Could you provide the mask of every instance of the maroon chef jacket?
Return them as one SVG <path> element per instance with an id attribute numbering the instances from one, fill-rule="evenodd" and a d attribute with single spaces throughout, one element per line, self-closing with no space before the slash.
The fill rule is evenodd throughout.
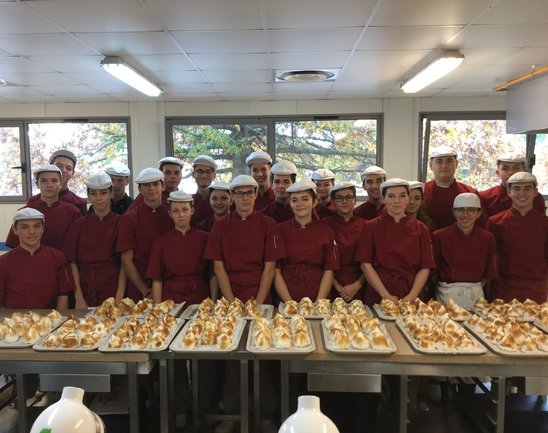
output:
<path id="1" fill-rule="evenodd" d="M 130 250 L 134 250 L 134 263 L 145 282 L 150 286 L 150 282 L 145 279 L 151 248 L 153 243 L 156 238 L 173 228 L 173 223 L 168 213 L 168 209 L 167 205 L 162 205 L 154 210 L 144 202 L 135 208 L 128 211 L 120 217 L 119 226 L 119 233 L 116 246 L 116 251 L 120 253 Z M 140 300 L 143 296 L 128 278 L 126 295 L 136 301 Z"/>
<path id="2" fill-rule="evenodd" d="M 275 195 L 272 188 L 270 186 L 269 189 L 263 194 L 262 195 L 260 191 L 257 192 L 257 197 L 254 204 L 254 209 L 258 211 L 262 210 L 264 208 L 269 205 L 269 204 L 275 200 Z"/>
<path id="3" fill-rule="evenodd" d="M 244 301 L 257 296 L 265 262 L 275 261 L 285 257 L 285 248 L 276 223 L 274 220 L 258 212 L 254 212 L 244 220 L 237 212 L 232 212 L 214 224 L 208 241 L 204 258 L 213 261 L 223 261 L 228 275 L 233 293 L 238 298 Z M 272 303 L 271 296 L 269 295 L 264 303 Z"/>
<path id="4" fill-rule="evenodd" d="M 483 210 L 486 212 L 487 216 L 491 216 L 508 209 L 512 207 L 512 201 L 507 192 L 507 188 L 501 184 L 479 193 Z M 546 211 L 545 202 L 543 196 L 539 193 L 534 197 L 533 208 L 543 213 Z"/>
<path id="5" fill-rule="evenodd" d="M 487 223 L 487 229 L 495 235 L 498 254 L 498 278 L 494 281 L 492 294 L 494 298 L 500 298 L 510 302 L 513 298 L 523 302 L 527 297 L 539 303 L 546 302 L 548 291 L 548 217 L 533 208 L 523 217 L 516 209 L 512 208 L 490 217 Z"/>
<path id="6" fill-rule="evenodd" d="M 398 224 L 390 215 L 386 213 L 366 223 L 357 246 L 355 260 L 361 263 L 369 263 L 373 266 L 389 293 L 400 298 L 405 296 L 410 292 L 418 270 L 425 268 L 434 268 L 434 263 L 429 232 L 426 226 L 418 220 L 403 217 Z M 365 294 L 365 301 L 369 306 L 380 302 L 381 298 L 375 289 L 368 284 Z"/>
<path id="7" fill-rule="evenodd" d="M 203 198 L 202 195 L 198 193 L 192 194 L 194 201 L 193 205 L 194 207 L 194 213 L 191 219 L 191 226 L 194 227 L 199 223 L 204 220 L 208 218 L 213 216 L 213 211 L 210 204 L 209 198 Z"/>
<path id="8" fill-rule="evenodd" d="M 441 187 L 436 184 L 434 180 L 425 183 L 424 202 L 428 214 L 437 228 L 440 229 L 450 225 L 456 221 L 453 214 L 453 206 L 455 197 L 462 193 L 474 193 L 479 195 L 478 191 L 474 188 L 458 181 L 454 180 L 452 184 L 446 188 Z M 485 223 L 480 218 L 475 224 L 480 227 Z"/>
<path id="9" fill-rule="evenodd" d="M 448 283 L 461 282 L 480 282 L 486 279 L 496 278 L 497 274 L 495 264 L 496 244 L 494 236 L 487 230 L 475 227 L 469 235 L 464 235 L 456 223 L 442 229 L 435 231 L 432 235 L 433 250 L 439 281 Z"/>
<path id="10" fill-rule="evenodd" d="M 275 200 L 259 212 L 273 219 L 278 223 L 289 220 L 294 218 L 294 214 L 291 207 L 289 203 L 285 204 L 285 205 Z"/>
<path id="11" fill-rule="evenodd" d="M 90 213 L 74 222 L 69 231 L 63 249 L 68 261 L 78 266 L 81 289 L 86 302 L 90 306 L 99 306 L 105 299 L 116 296 L 120 267 L 119 256 L 116 252 L 116 244 L 118 236 L 118 225 L 120 216 L 111 212 L 100 220 L 95 213 Z"/>
<path id="12" fill-rule="evenodd" d="M 331 216 L 336 215 L 336 210 L 334 204 L 332 200 L 330 200 L 326 206 L 322 206 L 321 202 L 316 206 L 315 210 L 317 214 L 320 219 L 331 217 Z"/>
<path id="13" fill-rule="evenodd" d="M 5 308 L 18 308 L 33 309 L 56 308 L 57 302 L 59 296 L 67 295 L 74 290 L 74 283 L 68 263 L 62 251 L 43 245 L 32 254 L 19 246 L 0 257 L 0 303 Z"/>
<path id="14" fill-rule="evenodd" d="M 362 274 L 360 263 L 355 260 L 355 252 L 357 244 L 363 230 L 366 220 L 355 216 L 347 221 L 339 215 L 335 215 L 324 220 L 333 230 L 338 248 L 339 260 L 339 269 L 335 271 L 334 276 L 338 283 L 344 286 L 351 284 L 358 280 Z M 365 285 L 356 293 L 355 298 L 363 300 Z M 339 296 L 337 291 L 333 289 L 331 294 L 333 298 Z"/>
<path id="15" fill-rule="evenodd" d="M 354 216 L 356 216 L 366 220 L 371 220 L 375 218 L 384 212 L 384 203 L 378 209 L 375 204 L 369 201 L 366 201 L 354 209 Z"/>
<path id="16" fill-rule="evenodd" d="M 131 203 L 126 211 L 127 212 L 131 210 L 139 205 L 143 203 L 143 196 L 140 192 L 134 199 L 132 203 Z M 169 204 L 168 203 L 167 198 L 168 200 L 169 194 L 166 190 L 162 191 L 162 203 L 165 205 Z"/>
<path id="17" fill-rule="evenodd" d="M 42 199 L 32 203 L 26 207 L 33 208 L 43 213 L 45 217 L 44 228 L 44 233 L 42 237 L 41 244 L 62 250 L 69 228 L 73 222 L 82 216 L 78 208 L 65 202 L 57 201 L 50 208 Z M 4 245 L 12 248 L 19 245 L 19 239 L 11 226 Z"/>
<path id="18" fill-rule="evenodd" d="M 195 228 L 198 230 L 204 231 L 210 233 L 216 220 L 214 215 L 212 215 L 196 224 Z"/>
<path id="19" fill-rule="evenodd" d="M 87 206 L 87 202 L 85 199 L 78 196 L 74 193 L 68 189 L 59 191 L 59 200 L 66 203 L 70 204 L 76 207 L 80 211 L 81 215 L 85 215 L 88 211 Z M 27 203 L 27 207 L 35 208 L 34 204 L 40 200 L 40 194 L 32 196 Z"/>
<path id="20" fill-rule="evenodd" d="M 187 305 L 200 303 L 209 296 L 208 273 L 208 262 L 203 258 L 209 234 L 199 230 L 191 229 L 184 234 L 177 230 L 173 229 L 158 237 L 153 243 L 146 275 L 150 279 L 162 281 L 162 300 L 172 299 L 177 303 L 186 302 Z"/>
<path id="21" fill-rule="evenodd" d="M 277 268 L 281 269 L 281 273 L 293 300 L 299 301 L 304 297 L 309 297 L 313 300 L 317 299 L 320 283 L 325 270 L 337 270 L 339 267 L 338 254 L 333 231 L 329 225 L 320 220 L 313 220 L 303 228 L 296 220 L 292 219 L 279 224 L 279 228 L 286 250 L 286 257 L 277 262 Z"/>

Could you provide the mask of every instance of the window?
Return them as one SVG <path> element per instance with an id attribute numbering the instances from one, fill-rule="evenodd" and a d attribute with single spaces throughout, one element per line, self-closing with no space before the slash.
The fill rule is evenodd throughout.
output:
<path id="1" fill-rule="evenodd" d="M 539 192 L 547 198 L 548 194 L 548 134 L 534 134 L 534 159 L 536 163 L 533 167 L 532 172 L 537 178 Z"/>
<path id="2" fill-rule="evenodd" d="M 229 181 L 236 175 L 249 172 L 244 160 L 254 150 L 265 150 L 275 159 L 286 159 L 294 162 L 299 171 L 298 179 L 309 178 L 311 172 L 318 168 L 330 168 L 336 175 L 336 181 L 352 181 L 359 184 L 359 173 L 369 165 L 381 164 L 380 144 L 381 116 L 368 116 L 289 118 L 285 117 L 261 118 L 203 119 L 173 118 L 166 121 L 168 144 L 167 154 L 172 154 L 182 159 L 189 166 L 185 168 L 182 188 L 190 193 L 195 191 L 196 186 L 191 176 L 191 165 L 193 158 L 201 154 L 206 154 L 216 159 L 219 166 L 217 180 Z"/>
<path id="3" fill-rule="evenodd" d="M 32 176 L 34 168 L 49 162 L 50 154 L 59 149 L 67 149 L 73 152 L 78 159 L 74 177 L 69 184 L 69 188 L 78 195 L 86 197 L 85 179 L 112 161 L 118 161 L 128 165 L 128 133 L 129 125 L 128 118 L 123 119 L 63 120 L 3 121 L 0 125 L 0 168 L 6 174 L 7 182 L 3 182 L 0 200 L 7 201 L 26 201 L 30 195 L 39 193 Z"/>

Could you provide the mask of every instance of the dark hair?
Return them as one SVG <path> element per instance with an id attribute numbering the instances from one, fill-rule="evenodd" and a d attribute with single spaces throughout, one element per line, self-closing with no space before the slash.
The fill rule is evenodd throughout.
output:
<path id="1" fill-rule="evenodd" d="M 395 186 L 391 186 L 385 187 L 382 191 L 382 197 L 384 198 L 386 195 L 388 189 L 400 186 L 405 188 L 406 192 L 407 192 L 407 196 L 411 195 L 410 194 L 410 189 L 408 186 L 404 185 L 393 185 Z"/>
<path id="2" fill-rule="evenodd" d="M 34 219 L 42 221 L 41 222 L 43 227 L 45 224 L 45 220 L 42 218 L 34 218 L 30 217 L 32 218 L 26 218 L 18 220 L 13 223 L 13 226 L 16 228 L 19 222 L 23 220 L 30 220 Z"/>
<path id="3" fill-rule="evenodd" d="M 318 200 L 318 197 L 316 193 L 311 189 L 306 189 L 308 190 L 300 191 L 298 192 L 308 192 L 313 199 Z M 290 192 L 289 195 L 293 194 L 295 192 Z"/>
<path id="4" fill-rule="evenodd" d="M 297 182 L 296 181 L 297 175 L 295 174 L 291 174 L 289 175 L 292 182 L 293 183 Z M 273 173 L 271 173 L 270 180 L 271 184 L 273 183 L 275 174 Z M 280 176 L 284 176 L 286 175 L 281 175 L 277 174 Z"/>
<path id="5" fill-rule="evenodd" d="M 168 200 L 168 208 L 170 211 L 172 207 L 172 203 L 179 203 L 177 202 L 172 200 Z M 181 202 L 184 203 L 189 203 L 191 209 L 194 208 L 194 201 L 191 202 L 189 201 L 185 202 Z"/>
<path id="6" fill-rule="evenodd" d="M 113 191 L 113 186 L 112 185 L 108 188 L 109 192 L 111 192 Z M 89 196 L 90 189 L 95 189 L 93 188 L 87 188 L 87 193 Z"/>

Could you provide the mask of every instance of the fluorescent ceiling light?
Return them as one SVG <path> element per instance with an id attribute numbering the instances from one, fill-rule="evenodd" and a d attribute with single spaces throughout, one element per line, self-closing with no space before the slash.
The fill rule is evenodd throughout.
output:
<path id="1" fill-rule="evenodd" d="M 119 57 L 113 57 L 107 56 L 101 61 L 101 65 L 107 72 L 132 87 L 148 96 L 157 97 L 163 93 L 162 89 L 136 70 L 126 63 Z"/>
<path id="2" fill-rule="evenodd" d="M 418 72 L 415 76 L 405 82 L 400 88 L 406 93 L 415 93 L 436 81 L 458 67 L 464 59 L 464 56 L 458 50 L 445 51 L 438 57 L 424 68 Z"/>

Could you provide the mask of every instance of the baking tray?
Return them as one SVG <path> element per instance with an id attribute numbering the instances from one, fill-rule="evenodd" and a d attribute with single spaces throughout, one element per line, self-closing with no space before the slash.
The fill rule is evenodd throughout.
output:
<path id="1" fill-rule="evenodd" d="M 181 318 L 187 320 L 193 319 L 195 314 L 198 309 L 200 304 L 191 304 L 184 310 L 180 317 Z M 273 305 L 265 304 L 259 304 L 258 306 L 259 310 L 263 315 L 264 318 L 268 319 L 272 318 L 274 309 Z M 242 319 L 247 320 L 252 320 L 255 318 L 248 316 L 241 316 Z"/>
<path id="2" fill-rule="evenodd" d="M 268 349 L 262 350 L 255 347 L 253 343 L 252 332 L 251 327 L 248 333 L 248 337 L 246 345 L 246 350 L 253 353 L 258 354 L 305 354 L 313 352 L 315 349 L 315 344 L 310 322 L 306 322 L 309 335 L 310 339 L 310 344 L 306 346 L 302 347 L 293 347 L 282 349 L 272 347 Z"/>
<path id="3" fill-rule="evenodd" d="M 540 320 L 537 319 L 537 320 L 533 322 L 534 325 L 546 333 L 548 333 L 548 326 L 543 324 Z"/>
<path id="4" fill-rule="evenodd" d="M 55 331 L 60 325 L 69 318 L 66 316 L 62 316 L 61 318 L 53 322 L 51 330 L 45 334 L 38 337 L 36 341 L 32 343 L 26 343 L 20 340 L 20 338 L 17 342 L 9 343 L 4 341 L 0 341 L 0 349 L 15 348 L 27 348 L 31 347 L 42 339 L 46 335 L 50 333 Z"/>
<path id="5" fill-rule="evenodd" d="M 431 349 L 424 348 L 420 347 L 417 343 L 409 333 L 400 320 L 396 320 L 396 324 L 411 346 L 415 351 L 426 354 L 443 355 L 475 355 L 482 354 L 486 353 L 487 349 L 469 332 L 467 332 L 468 336 L 472 339 L 475 345 L 473 348 L 467 349 L 455 349 L 451 350 Z"/>
<path id="6" fill-rule="evenodd" d="M 331 308 L 332 304 L 331 302 L 329 313 L 325 315 L 320 315 L 316 314 L 310 315 L 306 315 L 306 316 L 299 313 L 302 317 L 308 320 L 308 319 L 315 320 L 320 320 L 324 319 L 332 314 L 332 310 Z M 284 302 L 280 302 L 278 309 L 278 311 L 283 317 L 288 318 L 295 316 L 296 315 L 291 315 L 287 314 L 284 312 L 285 304 Z M 364 304 L 365 312 L 367 315 L 373 317 L 373 315 L 369 307 L 368 306 Z"/>
<path id="7" fill-rule="evenodd" d="M 326 349 L 332 352 L 342 354 L 347 354 L 351 355 L 354 354 L 383 355 L 387 355 L 396 352 L 397 348 L 395 344 L 386 329 L 382 323 L 381 325 L 381 329 L 387 340 L 390 347 L 384 350 L 378 350 L 371 347 L 367 349 L 356 349 L 351 346 L 347 348 L 339 348 L 335 347 L 328 337 L 328 330 L 325 325 L 324 321 L 322 321 L 322 330 L 323 338 Z"/>
<path id="8" fill-rule="evenodd" d="M 126 342 L 123 347 L 119 348 L 112 348 L 108 347 L 108 339 L 101 344 L 98 349 L 101 352 L 109 353 L 116 352 L 157 352 L 162 351 L 167 349 L 175 336 L 179 331 L 184 323 L 184 319 L 176 318 L 176 324 L 171 330 L 169 335 L 162 346 L 157 348 L 155 347 L 147 347 L 139 349 L 135 349 L 130 347 Z M 111 334 L 112 334 L 125 322 L 121 322 L 115 329 Z"/>
<path id="9" fill-rule="evenodd" d="M 539 350 L 532 352 L 510 351 L 500 347 L 497 343 L 493 342 L 482 333 L 476 330 L 466 321 L 463 325 L 471 332 L 484 344 L 491 350 L 495 353 L 506 356 L 517 357 L 548 357 L 548 352 L 544 352 Z"/>
<path id="10" fill-rule="evenodd" d="M 195 348 L 185 348 L 182 343 L 184 337 L 189 327 L 192 323 L 192 321 L 188 321 L 172 341 L 169 347 L 173 352 L 192 353 L 200 352 L 205 353 L 221 353 L 230 352 L 236 350 L 239 344 L 243 332 L 245 328 L 246 322 L 243 318 L 238 318 L 235 324 L 231 347 L 230 345 L 228 349 L 219 349 L 214 345 L 203 346 L 201 345 Z"/>
<path id="11" fill-rule="evenodd" d="M 381 319 L 391 321 L 396 321 L 399 316 L 390 316 L 385 313 L 384 313 L 379 304 L 374 304 L 373 307 L 374 310 L 379 317 Z"/>
<path id="12" fill-rule="evenodd" d="M 169 314 L 176 317 L 180 312 L 186 303 L 184 302 L 176 304 L 175 304 L 174 308 L 167 313 L 162 314 L 163 317 L 165 314 Z M 94 315 L 94 313 L 97 307 L 90 307 L 89 310 L 90 310 L 86 315 L 86 317 L 90 315 Z M 136 315 L 135 317 L 140 319 L 146 317 L 150 310 L 142 314 Z M 125 313 L 115 318 L 116 319 L 122 318 L 125 319 L 129 317 L 129 313 Z M 97 317 L 101 317 L 103 316 L 99 316 Z"/>

